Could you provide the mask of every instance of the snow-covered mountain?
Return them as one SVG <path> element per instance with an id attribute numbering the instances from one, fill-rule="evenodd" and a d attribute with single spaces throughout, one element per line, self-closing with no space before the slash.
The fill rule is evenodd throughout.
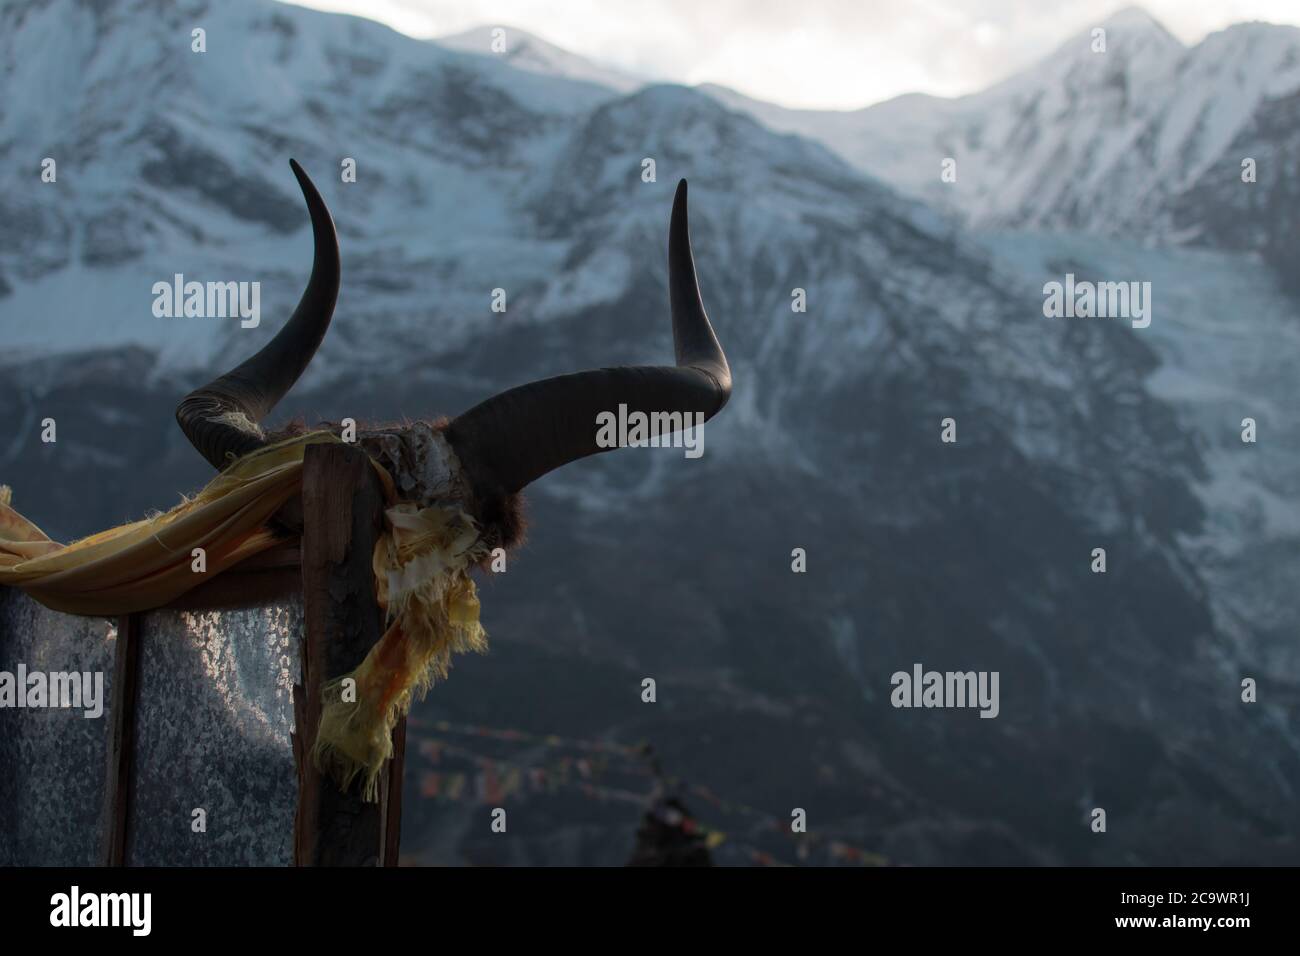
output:
<path id="1" fill-rule="evenodd" d="M 956 213 L 976 227 L 1066 229 L 1160 240 L 1191 240 L 1216 245 L 1221 237 L 1187 212 L 1190 195 L 1207 188 L 1206 177 L 1228 175 L 1222 189 L 1241 188 L 1238 137 L 1277 110 L 1277 99 L 1300 89 L 1300 29 L 1261 23 L 1236 24 L 1187 49 L 1144 10 L 1129 7 L 1066 41 L 1038 63 L 985 91 L 952 99 L 913 94 L 851 112 L 785 110 L 715 86 L 705 89 L 730 106 L 748 111 L 769 127 L 819 139 L 853 165 L 933 204 Z M 956 182 L 941 180 L 941 162 L 956 159 Z M 1093 30 L 1105 30 L 1105 52 L 1097 52 Z M 1277 171 L 1263 169 L 1260 182 Z"/>
<path id="2" fill-rule="evenodd" d="M 1300 147 L 1300 90 L 1265 101 L 1254 112 L 1247 123 L 1238 130 L 1230 147 L 1170 203 L 1174 233 L 1192 238 L 1196 243 L 1244 252 L 1257 252 L 1272 268 L 1275 276 L 1293 297 L 1300 298 L 1300 271 L 1296 267 L 1296 251 L 1300 244 L 1300 170 L 1293 158 Z M 1243 163 L 1253 163 L 1256 182 L 1243 183 Z"/>
<path id="3" fill-rule="evenodd" d="M 208 474 L 174 427 L 170 411 L 183 391 L 267 341 L 301 292 L 310 260 L 310 235 L 286 160 L 294 155 L 315 177 L 339 224 L 345 278 L 333 328 L 311 371 L 279 412 L 334 420 L 453 414 L 497 389 L 565 370 L 670 357 L 664 254 L 669 204 L 678 177 L 690 179 L 693 241 L 706 303 L 731 361 L 737 388 L 699 463 L 668 451 L 600 456 L 546 477 L 531 492 L 533 542 L 482 589 L 492 657 L 465 661 L 428 698 L 426 716 L 580 737 L 653 742 L 669 771 L 776 816 L 809 806 L 823 829 L 903 863 L 1295 861 L 1291 797 L 1300 782 L 1293 713 L 1242 708 L 1236 686 L 1253 646 L 1216 630 L 1211 597 L 1186 539 L 1203 531 L 1205 462 L 1193 433 L 1149 386 L 1160 362 L 1146 339 L 1121 323 L 1044 321 L 1038 293 L 949 221 L 804 137 L 781 135 L 703 92 L 669 85 L 621 91 L 566 63 L 559 76 L 503 57 L 409 39 L 370 22 L 256 0 L 201 2 L 23 0 L 0 7 L 0 168 L 1 473 L 21 510 L 64 538 L 168 504 Z M 412 789 L 403 823 L 405 847 L 431 861 L 619 863 L 626 856 L 636 819 L 564 794 L 531 802 L 507 841 L 468 825 L 476 808 L 421 801 Z M 920 661 L 930 668 L 1000 671 L 1000 718 L 890 708 L 890 674 Z M 261 280 L 263 323 L 154 317 L 151 286 L 179 272 L 193 279 Z M 709 823 L 786 857 L 789 843 L 742 816 Z M 1114 808 L 1105 841 L 1088 832 L 1087 807 Z M 1107 547 L 1116 573 L 1091 574 L 1089 553 Z M 39 442 L 40 420 L 57 418 L 58 443 Z M 659 703 L 641 702 L 644 676 L 657 677 Z M 58 182 L 41 182 L 42 158 L 58 160 Z M 808 573 L 791 573 L 793 548 L 807 550 Z M 939 442 L 943 419 L 956 420 L 958 443 Z M 206 29 L 207 53 L 191 52 L 193 28 Z M 494 288 L 507 290 L 507 312 L 490 310 Z M 340 180 L 344 159 L 356 160 L 357 182 Z M 791 311 L 793 290 L 806 291 L 807 312 Z M 656 182 L 642 181 L 643 159 L 656 160 Z M 723 862 L 748 859 L 723 844 Z"/>
<path id="4" fill-rule="evenodd" d="M 612 91 L 627 93 L 646 85 L 647 79 L 575 54 L 519 28 L 506 26 L 482 26 L 459 33 L 435 38 L 438 46 L 475 54 L 490 54 L 501 58 L 520 71 L 590 82 Z"/>

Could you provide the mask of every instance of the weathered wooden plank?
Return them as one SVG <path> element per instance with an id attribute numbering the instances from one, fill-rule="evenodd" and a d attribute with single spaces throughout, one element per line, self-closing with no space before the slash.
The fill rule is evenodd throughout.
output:
<path id="1" fill-rule="evenodd" d="M 402 717 L 398 722 L 393 733 L 393 757 L 389 763 L 387 775 L 387 792 L 385 796 L 384 824 L 385 842 L 382 865 L 386 867 L 396 867 L 399 861 L 400 843 L 400 830 L 402 806 L 402 792 L 404 773 L 404 758 L 406 742 L 406 718 Z"/>
<path id="2" fill-rule="evenodd" d="M 301 553 L 298 541 L 287 541 L 285 544 L 249 558 L 196 587 L 165 606 L 166 609 L 195 611 L 237 608 L 271 603 L 297 591 L 301 586 Z"/>
<path id="3" fill-rule="evenodd" d="M 383 633 L 383 614 L 375 598 L 371 564 L 374 546 L 382 530 L 383 492 L 366 453 L 356 446 L 325 444 L 307 447 L 304 459 L 303 488 L 302 584 L 304 599 L 305 635 L 303 650 L 303 682 L 294 692 L 296 727 L 294 745 L 299 767 L 299 800 L 295 831 L 295 859 L 299 866 L 373 866 L 382 863 L 386 845 L 383 794 L 379 805 L 363 802 L 360 779 L 346 793 L 317 771 L 310 758 L 321 707 L 320 693 L 322 684 L 355 668 Z"/>
<path id="4" fill-rule="evenodd" d="M 119 617 L 115 652 L 111 711 L 112 729 L 108 740 L 103 835 L 103 865 L 108 866 L 123 866 L 126 862 L 127 839 L 131 813 L 131 795 L 138 688 L 140 624 L 139 615 L 132 614 Z"/>

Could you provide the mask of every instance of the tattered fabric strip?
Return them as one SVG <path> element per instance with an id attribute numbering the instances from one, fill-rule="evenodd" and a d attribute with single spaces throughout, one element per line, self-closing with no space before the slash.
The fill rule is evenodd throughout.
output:
<path id="1" fill-rule="evenodd" d="M 487 650 L 486 635 L 479 622 L 479 600 L 468 569 L 489 553 L 472 518 L 456 507 L 419 508 L 401 503 L 386 511 L 386 532 L 376 544 L 372 561 L 378 601 L 386 610 L 389 627 L 356 670 L 325 685 L 321 721 L 314 754 L 319 766 L 325 767 L 345 786 L 359 773 L 365 773 L 363 791 L 366 800 L 377 800 L 379 770 L 392 753 L 391 732 L 398 719 L 407 713 L 414 695 L 421 698 L 435 679 L 446 678 L 453 653 Z"/>

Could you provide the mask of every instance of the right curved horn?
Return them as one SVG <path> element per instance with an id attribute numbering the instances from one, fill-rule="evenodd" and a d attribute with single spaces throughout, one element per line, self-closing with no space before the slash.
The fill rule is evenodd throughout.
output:
<path id="1" fill-rule="evenodd" d="M 669 230 L 669 294 L 677 365 L 604 368 L 550 378 L 506 390 L 459 415 L 447 428 L 446 435 L 480 492 L 513 494 L 541 476 L 569 462 L 609 449 L 597 444 L 597 416 L 625 404 L 630 411 L 700 413 L 706 421 L 723 408 L 731 393 L 732 381 L 727 359 L 714 333 L 701 300 L 689 235 L 686 180 L 677 187 Z"/>
<path id="2" fill-rule="evenodd" d="M 234 459 L 266 444 L 265 436 L 258 424 L 290 389 L 309 364 L 328 329 L 338 295 L 341 269 L 338 242 L 333 220 L 317 189 L 296 160 L 289 163 L 300 185 L 310 213 L 315 249 L 313 267 L 308 284 L 292 316 L 268 344 L 239 366 L 186 396 L 176 408 L 176 421 L 195 448 L 217 469 L 223 469 Z"/>

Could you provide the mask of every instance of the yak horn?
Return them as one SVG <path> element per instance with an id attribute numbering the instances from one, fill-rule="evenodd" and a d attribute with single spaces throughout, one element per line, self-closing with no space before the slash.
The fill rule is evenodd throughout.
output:
<path id="1" fill-rule="evenodd" d="M 267 440 L 258 424 L 302 375 L 323 339 L 330 324 L 340 285 L 340 258 L 336 232 L 330 213 L 314 184 L 295 160 L 289 162 L 302 190 L 310 215 L 315 249 L 313 267 L 307 287 L 291 318 L 266 346 L 236 368 L 186 396 L 177 407 L 176 420 L 191 443 L 215 468 L 224 469 L 233 459 L 263 446 Z"/>
<path id="2" fill-rule="evenodd" d="M 541 380 L 505 391 L 464 412 L 447 427 L 447 436 L 480 495 L 515 493 L 541 476 L 577 459 L 610 449 L 597 444 L 597 416 L 605 411 L 617 415 L 621 404 L 630 412 L 702 413 L 706 421 L 723 407 L 731 394 L 731 376 L 727 360 L 709 322 L 700 295 L 689 236 L 686 180 L 680 181 L 675 195 L 669 234 L 669 293 L 677 365 L 603 368 Z"/>

